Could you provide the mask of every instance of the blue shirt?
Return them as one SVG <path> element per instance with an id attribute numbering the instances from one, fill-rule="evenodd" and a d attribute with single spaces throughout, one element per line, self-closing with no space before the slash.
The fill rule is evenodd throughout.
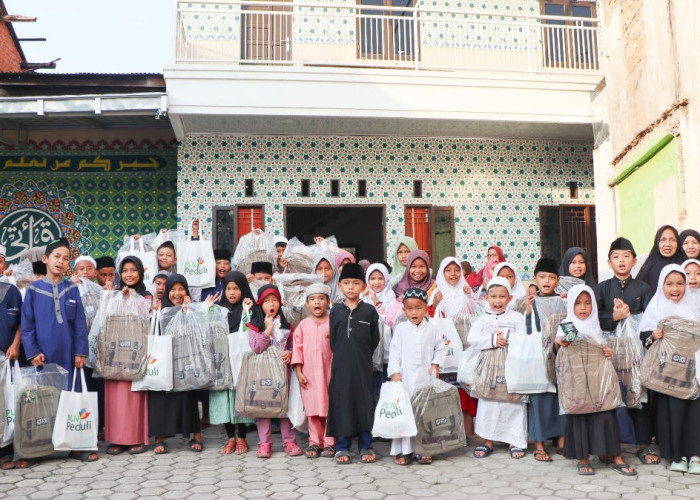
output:
<path id="1" fill-rule="evenodd" d="M 21 294 L 15 285 L 7 283 L 0 283 L 0 350 L 6 351 L 13 342 L 15 337 L 16 330 L 20 323 L 20 318 L 22 303 L 22 299 Z"/>

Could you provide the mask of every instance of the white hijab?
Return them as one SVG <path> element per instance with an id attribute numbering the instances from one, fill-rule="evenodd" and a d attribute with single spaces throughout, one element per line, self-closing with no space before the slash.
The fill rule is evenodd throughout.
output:
<path id="1" fill-rule="evenodd" d="M 385 282 L 384 288 L 380 292 L 375 292 L 379 300 L 386 311 L 390 310 L 396 300 L 396 296 L 391 288 L 389 272 L 385 265 L 378 263 L 374 263 L 369 266 L 365 274 L 367 283 L 369 288 L 369 278 L 374 271 L 378 271 L 383 275 Z"/>
<path id="2" fill-rule="evenodd" d="M 494 269 L 493 276 L 498 276 L 498 274 L 502 269 L 506 267 L 512 270 L 515 276 L 515 282 L 511 289 L 511 295 L 513 298 L 508 305 L 509 308 L 514 308 L 517 300 L 522 297 L 526 296 L 527 294 L 522 284 L 521 279 L 517 271 L 515 266 L 511 263 L 506 261 L 498 264 Z"/>
<path id="3" fill-rule="evenodd" d="M 584 284 L 574 285 L 568 292 L 567 299 L 567 317 L 561 322 L 572 322 L 577 331 L 577 339 L 587 339 L 595 342 L 601 344 L 603 343 L 603 339 L 599 321 L 597 304 L 594 292 L 590 287 Z M 582 293 L 586 293 L 590 296 L 592 307 L 591 313 L 587 318 L 583 319 L 578 318 L 575 313 L 575 303 L 577 299 Z"/>
<path id="4" fill-rule="evenodd" d="M 653 330 L 657 328 L 660 321 L 671 316 L 679 316 L 686 319 L 695 320 L 695 315 L 693 309 L 693 302 L 686 286 L 686 292 L 678 303 L 674 303 L 665 296 L 663 290 L 663 285 L 666 278 L 671 272 L 676 272 L 681 273 L 687 284 L 687 277 L 683 268 L 677 264 L 669 264 L 662 269 L 658 280 L 656 292 L 645 310 L 638 327 L 638 333 Z"/>
<path id="5" fill-rule="evenodd" d="M 468 285 L 464 277 L 460 263 L 455 257 L 446 257 L 441 262 L 436 278 L 437 288 L 442 294 L 442 299 L 439 304 L 440 310 L 444 313 L 446 317 L 451 317 L 464 311 L 469 297 L 464 293 L 464 287 Z M 444 276 L 444 272 L 447 266 L 452 263 L 456 264 L 459 269 L 460 278 L 457 284 L 453 286 L 448 283 Z M 432 293 L 429 300 L 429 304 L 433 303 L 435 293 Z"/>

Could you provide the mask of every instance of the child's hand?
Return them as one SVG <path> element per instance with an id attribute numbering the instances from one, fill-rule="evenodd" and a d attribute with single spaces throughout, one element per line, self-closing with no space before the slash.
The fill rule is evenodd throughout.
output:
<path id="1" fill-rule="evenodd" d="M 134 239 L 134 240 L 138 240 L 140 237 L 140 235 L 138 234 L 134 234 L 130 237 Z"/>
<path id="2" fill-rule="evenodd" d="M 243 309 L 247 312 L 249 312 L 253 306 L 253 302 L 252 299 L 248 298 L 245 298 L 243 301 L 242 305 Z"/>
<path id="3" fill-rule="evenodd" d="M 151 310 L 155 311 L 161 309 L 161 300 L 156 298 L 157 299 L 154 299 L 152 303 Z"/>
<path id="4" fill-rule="evenodd" d="M 533 307 L 532 307 L 535 297 L 534 295 L 528 295 L 527 299 L 526 300 L 526 314 L 532 314 L 533 310 Z"/>
<path id="5" fill-rule="evenodd" d="M 307 387 L 308 381 L 307 379 L 303 374 L 301 370 L 301 365 L 297 365 L 296 373 L 299 384 L 302 389 L 306 389 Z"/>
<path id="6" fill-rule="evenodd" d="M 396 302 L 403 303 L 403 295 L 399 295 L 401 296 L 398 296 L 396 300 L 398 301 Z"/>
<path id="7" fill-rule="evenodd" d="M 566 347 L 570 345 L 572 343 L 569 341 L 564 340 L 564 337 L 556 337 L 554 341 L 555 344 L 561 347 Z"/>
<path id="8" fill-rule="evenodd" d="M 613 355 L 613 350 L 610 346 L 606 345 L 604 345 L 603 348 L 603 353 L 606 359 L 612 359 Z"/>
<path id="9" fill-rule="evenodd" d="M 110 291 L 114 290 L 115 287 L 113 282 L 111 281 L 107 281 L 103 287 L 103 290 Z"/>
<path id="10" fill-rule="evenodd" d="M 468 284 L 463 287 L 463 292 L 466 294 L 470 294 L 472 293 L 472 289 L 471 288 Z"/>
<path id="11" fill-rule="evenodd" d="M 124 298 L 128 298 L 130 295 L 130 291 L 129 287 L 125 286 L 122 290 L 122 293 Z"/>
<path id="12" fill-rule="evenodd" d="M 84 367 L 85 366 L 86 358 L 85 356 L 74 356 L 74 365 L 76 369 L 80 369 Z"/>
<path id="13" fill-rule="evenodd" d="M 284 351 L 281 353 L 281 357 L 283 361 L 285 364 L 289 364 L 290 363 L 292 354 L 291 351 Z"/>
<path id="14" fill-rule="evenodd" d="M 266 328 L 265 329 L 265 333 L 269 336 L 271 335 L 273 327 L 274 327 L 274 317 L 269 315 L 266 315 L 264 322 Z"/>
<path id="15" fill-rule="evenodd" d="M 205 304 L 209 307 L 210 307 L 217 303 L 221 297 L 221 294 L 222 293 L 218 292 L 213 295 L 209 295 L 205 300 Z"/>
<path id="16" fill-rule="evenodd" d="M 80 278 L 75 274 L 74 273 L 71 277 L 70 281 L 76 284 L 80 284 Z"/>
<path id="17" fill-rule="evenodd" d="M 502 331 L 498 331 L 496 332 L 497 336 L 497 347 L 504 347 L 508 345 L 508 341 L 505 335 Z"/>
<path id="18" fill-rule="evenodd" d="M 442 292 L 439 290 L 437 290 L 433 295 L 433 306 L 436 307 L 437 307 L 441 300 L 442 300 L 443 296 Z"/>
<path id="19" fill-rule="evenodd" d="M 562 292 L 560 295 L 560 297 L 565 300 L 566 300 L 566 299 L 568 295 L 568 293 L 566 292 Z"/>
<path id="20" fill-rule="evenodd" d="M 9 268 L 5 270 L 3 274 L 6 276 L 11 276 L 13 273 L 13 269 L 9 269 Z"/>
<path id="21" fill-rule="evenodd" d="M 320 236 L 316 236 L 315 238 L 314 236 L 314 242 L 315 244 L 319 244 L 323 242 L 325 239 L 325 238 Z"/>
<path id="22" fill-rule="evenodd" d="M 36 367 L 40 367 L 41 365 L 42 367 L 45 362 L 45 355 L 42 353 L 38 354 L 38 355 L 31 359 L 31 364 Z"/>
<path id="23" fill-rule="evenodd" d="M 432 364 L 430 369 L 429 372 L 430 376 L 433 377 L 437 378 L 439 375 L 439 365 L 435 364 Z"/>
<path id="24" fill-rule="evenodd" d="M 663 338 L 663 332 L 661 328 L 657 328 L 653 330 L 652 335 L 652 339 L 654 340 L 658 340 L 662 338 Z"/>
<path id="25" fill-rule="evenodd" d="M 398 373 L 396 373 L 391 375 L 390 380 L 393 382 L 401 382 L 401 375 Z"/>
<path id="26" fill-rule="evenodd" d="M 13 342 L 7 349 L 5 355 L 7 359 L 14 360 L 18 360 L 19 358 L 20 350 L 20 346 L 19 342 L 15 343 Z"/>
<path id="27" fill-rule="evenodd" d="M 631 314 L 629 306 L 620 299 L 615 297 L 614 302 L 613 317 L 613 321 L 619 321 L 628 318 Z"/>

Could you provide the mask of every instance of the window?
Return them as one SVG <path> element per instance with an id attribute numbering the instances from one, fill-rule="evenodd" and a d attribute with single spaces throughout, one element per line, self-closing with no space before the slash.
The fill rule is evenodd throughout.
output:
<path id="1" fill-rule="evenodd" d="M 357 0 L 361 7 L 358 22 L 358 57 L 373 60 L 392 60 L 413 61 L 415 57 L 415 25 L 413 15 L 414 0 Z"/>
<path id="2" fill-rule="evenodd" d="M 239 205 L 227 207 L 213 207 L 213 244 L 215 248 L 224 248 L 234 250 L 241 236 L 249 233 L 254 229 L 264 229 L 264 207 L 261 205 Z"/>
<path id="3" fill-rule="evenodd" d="M 455 255 L 454 211 L 452 207 L 412 206 L 406 206 L 405 211 L 405 221 L 406 227 L 405 234 L 415 239 L 419 248 L 428 252 L 431 258 L 431 266 L 433 271 L 437 271 L 440 261 L 447 256 Z"/>
<path id="4" fill-rule="evenodd" d="M 556 16 L 577 18 L 570 21 L 561 19 L 549 19 L 543 21 L 545 66 L 572 69 L 598 69 L 598 58 L 597 35 L 595 30 L 597 23 L 583 20 L 587 18 L 592 19 L 596 17 L 596 5 L 594 1 L 586 0 L 540 0 L 541 14 L 548 16 Z"/>
<path id="5" fill-rule="evenodd" d="M 362 179 L 358 181 L 358 197 L 367 197 L 366 181 L 367 180 Z"/>
<path id="6" fill-rule="evenodd" d="M 302 179 L 301 182 L 301 197 L 309 197 L 310 195 L 310 180 L 308 179 Z"/>
<path id="7" fill-rule="evenodd" d="M 336 179 L 332 179 L 330 182 L 330 196 L 333 197 L 340 197 L 339 180 Z"/>

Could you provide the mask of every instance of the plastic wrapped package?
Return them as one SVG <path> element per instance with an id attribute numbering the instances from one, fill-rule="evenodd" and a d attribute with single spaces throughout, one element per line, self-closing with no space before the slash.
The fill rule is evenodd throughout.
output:
<path id="1" fill-rule="evenodd" d="M 250 274 L 251 266 L 254 262 L 270 262 L 275 269 L 277 261 L 277 255 L 273 240 L 270 236 L 258 229 L 255 230 L 245 235 L 240 238 L 235 250 L 232 261 L 232 267 L 246 275 Z"/>
<path id="2" fill-rule="evenodd" d="M 213 351 L 216 376 L 214 383 L 209 390 L 224 390 L 233 388 L 233 379 L 229 354 L 228 321 L 228 310 L 220 306 L 211 306 L 209 313 L 209 330 Z"/>
<path id="3" fill-rule="evenodd" d="M 392 439 L 416 436 L 417 432 L 416 423 L 411 404 L 411 399 L 402 382 L 389 382 L 382 383 L 379 399 L 374 412 L 374 421 L 372 431 L 373 437 L 382 437 L 388 439 Z"/>
<path id="4" fill-rule="evenodd" d="M 474 383 L 474 375 L 481 352 L 481 350 L 474 347 L 468 347 L 463 352 L 460 358 L 458 371 L 457 374 L 457 381 L 471 396 Z"/>
<path id="5" fill-rule="evenodd" d="M 161 332 L 172 337 L 173 361 L 173 392 L 197 390 L 210 387 L 214 382 L 216 378 L 213 349 L 208 328 L 207 311 L 199 304 L 190 304 L 185 309 L 181 306 L 166 308 L 161 311 Z"/>
<path id="6" fill-rule="evenodd" d="M 556 353 L 554 350 L 554 341 L 560 324 L 566 317 L 566 312 L 561 312 L 553 314 L 545 319 L 540 325 L 542 333 L 542 346 L 545 365 L 547 372 L 547 377 L 551 384 L 556 384 L 557 379 L 555 363 L 556 357 Z"/>
<path id="7" fill-rule="evenodd" d="M 314 274 L 284 273 L 276 276 L 275 281 L 280 291 L 283 304 L 282 307 L 282 312 L 287 320 L 290 324 L 297 325 L 310 314 L 306 305 L 306 290 L 310 285 L 322 283 L 322 276 Z"/>
<path id="8" fill-rule="evenodd" d="M 32 262 L 26 260 L 8 267 L 12 270 L 12 274 L 8 278 L 9 283 L 14 279 L 14 284 L 21 290 L 25 289 L 35 280 L 35 276 L 32 265 Z"/>
<path id="9" fill-rule="evenodd" d="M 68 372 L 59 365 L 50 363 L 37 370 L 34 366 L 22 368 L 20 378 L 15 396 L 16 400 L 14 446 L 15 459 L 29 459 L 52 455 L 54 451 L 52 436 L 58 408 L 61 390 L 66 389 Z"/>
<path id="10" fill-rule="evenodd" d="M 103 291 L 101 287 L 93 282 L 81 276 L 78 283 L 77 283 L 86 318 L 88 331 L 90 330 L 96 315 L 99 310 Z"/>
<path id="11" fill-rule="evenodd" d="M 556 359 L 556 369 L 560 409 L 562 413 L 573 414 L 583 414 L 600 412 L 612 410 L 623 404 L 617 374 L 611 360 L 604 357 L 603 350 L 603 345 L 588 339 L 581 339 L 559 349 Z"/>
<path id="12" fill-rule="evenodd" d="M 178 242 L 186 241 L 190 239 L 185 231 L 183 231 L 176 229 L 164 229 L 166 230 L 161 230 L 154 234 L 153 247 L 156 249 L 162 244 L 167 241 L 172 242 L 176 246 Z"/>
<path id="13" fill-rule="evenodd" d="M 450 384 L 439 379 L 431 379 L 429 383 L 416 389 L 411 399 L 411 403 L 416 424 L 417 432 L 414 442 L 416 455 L 433 455 L 444 453 L 463 448 L 467 443 L 458 389 Z"/>
<path id="14" fill-rule="evenodd" d="M 605 332 L 606 342 L 613 350 L 612 362 L 620 381 L 623 401 L 628 408 L 641 408 L 642 397 L 644 390 L 642 383 L 642 362 L 644 355 L 643 345 L 637 333 L 638 325 L 642 315 L 638 314 L 619 322 L 615 332 Z"/>
<path id="15" fill-rule="evenodd" d="M 474 373 L 474 384 L 472 388 L 472 394 L 479 399 L 508 402 L 528 402 L 528 396 L 523 394 L 509 393 L 505 373 L 505 365 L 508 351 L 507 347 L 482 350 L 479 356 Z"/>
<path id="16" fill-rule="evenodd" d="M 450 318 L 454 324 L 458 334 L 464 347 L 468 345 L 468 334 L 473 320 L 484 313 L 485 309 L 483 305 L 479 302 L 470 298 L 468 298 L 467 306 L 464 311 L 455 315 Z"/>
<path id="17" fill-rule="evenodd" d="M 288 410 L 288 371 L 281 358 L 280 351 L 268 348 L 260 354 L 248 353 L 244 357 L 236 386 L 235 409 L 237 414 L 241 416 L 259 418 L 273 418 L 286 417 Z"/>
<path id="18" fill-rule="evenodd" d="M 386 336 L 389 335 L 389 343 L 392 333 L 391 328 L 386 325 L 381 319 L 378 321 L 379 337 L 379 342 L 373 353 L 372 358 L 373 371 L 378 372 L 383 372 L 384 364 L 384 353 Z M 386 345 L 390 345 L 388 342 Z"/>
<path id="19" fill-rule="evenodd" d="M 149 233 L 147 234 L 139 235 L 139 238 L 135 240 L 132 235 L 125 235 L 123 239 L 123 245 L 119 248 L 115 262 L 117 272 L 124 257 L 128 255 L 133 255 L 140 258 L 145 267 L 152 266 L 152 260 L 155 259 L 155 252 L 157 248 L 156 241 L 156 233 Z M 154 257 L 152 258 L 146 258 L 151 262 L 143 262 L 142 253 Z M 153 274 L 157 271 L 157 267 L 153 270 Z"/>
<path id="20" fill-rule="evenodd" d="M 105 291 L 101 308 L 101 315 L 96 342 L 96 349 L 97 353 L 95 367 L 98 374 L 103 378 L 111 380 L 137 380 L 143 377 L 146 371 L 148 323 L 148 316 L 151 304 L 149 300 L 131 291 L 126 298 L 122 291 L 115 291 L 110 293 Z"/>
<path id="21" fill-rule="evenodd" d="M 270 336 L 270 346 L 280 352 L 280 353 L 286 350 L 289 339 L 291 334 L 291 330 L 287 329 L 280 328 L 279 323 L 279 318 L 276 318 L 275 322 L 275 326 Z"/>
<path id="22" fill-rule="evenodd" d="M 288 410 L 287 415 L 293 427 L 298 430 L 304 432 L 308 432 L 308 423 L 301 394 L 301 388 L 295 370 L 291 370 L 290 377 L 290 386 L 288 402 Z"/>
<path id="23" fill-rule="evenodd" d="M 642 361 L 642 383 L 646 388 L 680 399 L 695 399 L 700 392 L 700 388 L 696 376 L 695 354 L 700 348 L 700 323 L 674 316 L 659 321 L 659 326 L 663 331 L 663 337 L 653 342 Z"/>
<path id="24" fill-rule="evenodd" d="M 555 294 L 559 294 L 568 292 L 573 286 L 578 285 L 585 284 L 584 280 L 570 276 L 561 276 L 558 285 L 555 290 Z"/>
<path id="25" fill-rule="evenodd" d="M 313 265 L 314 259 L 312 249 L 308 246 L 305 245 L 295 237 L 288 241 L 288 243 L 283 254 L 283 258 L 287 261 L 287 267 L 285 273 L 297 274 L 300 273 L 304 274 L 313 273 Z"/>

